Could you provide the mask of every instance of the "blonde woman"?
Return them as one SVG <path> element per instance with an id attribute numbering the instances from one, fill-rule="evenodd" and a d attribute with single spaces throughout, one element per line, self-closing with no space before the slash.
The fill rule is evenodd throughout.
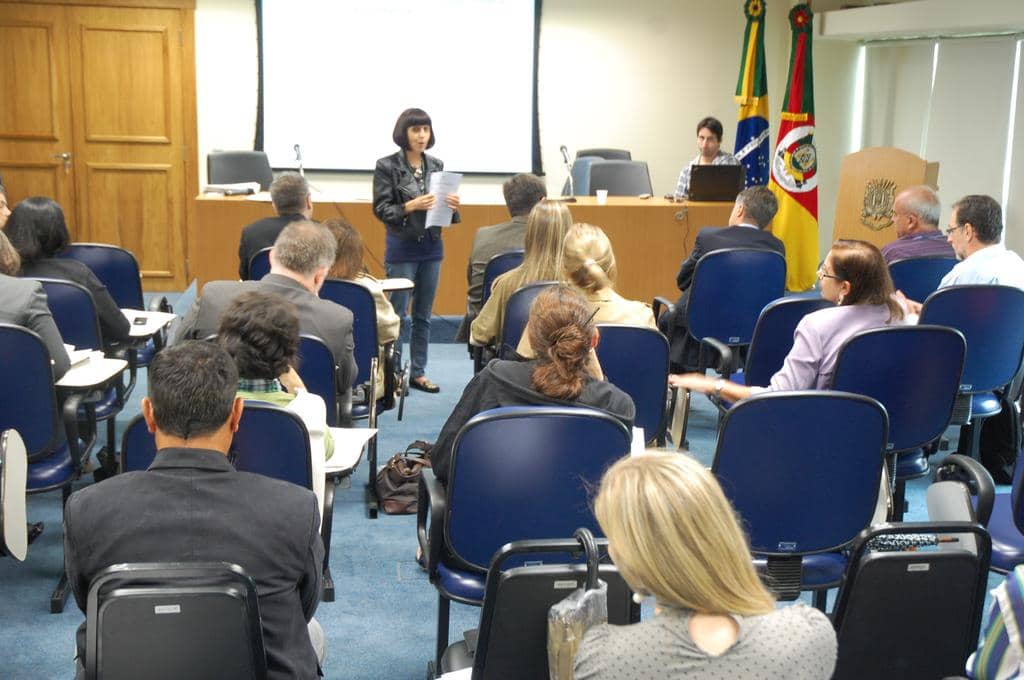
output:
<path id="1" fill-rule="evenodd" d="M 732 508 L 713 475 L 695 460 L 683 454 L 652 452 L 618 461 L 605 473 L 595 504 L 596 517 L 609 542 L 611 557 L 634 592 L 656 597 L 655 617 L 635 625 L 621 627 L 604 624 L 587 631 L 574 662 L 576 680 L 612 678 L 772 678 L 828 680 L 834 668 L 837 646 L 834 628 L 824 614 L 801 603 L 779 609 L 752 567 L 748 546 Z"/>
<path id="2" fill-rule="evenodd" d="M 562 263 L 562 253 L 565 236 L 572 222 L 568 208 L 561 202 L 544 200 L 533 207 L 529 215 L 524 241 L 524 260 L 521 265 L 495 279 L 488 300 L 471 326 L 471 337 L 473 344 L 488 345 L 500 338 L 505 309 L 509 297 L 522 286 L 539 281 L 561 279 Z"/>

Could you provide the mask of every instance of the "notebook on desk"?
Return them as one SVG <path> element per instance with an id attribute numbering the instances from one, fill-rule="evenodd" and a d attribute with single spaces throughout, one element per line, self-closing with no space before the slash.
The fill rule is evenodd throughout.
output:
<path id="1" fill-rule="evenodd" d="M 688 199 L 692 201 L 703 202 L 729 202 L 734 201 L 739 192 L 743 189 L 744 181 L 744 167 L 740 165 L 693 165 L 691 170 Z"/>

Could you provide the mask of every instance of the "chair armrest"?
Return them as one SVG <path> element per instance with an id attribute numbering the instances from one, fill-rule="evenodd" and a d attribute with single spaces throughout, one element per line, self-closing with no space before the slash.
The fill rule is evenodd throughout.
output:
<path id="1" fill-rule="evenodd" d="M 993 480 L 990 473 L 977 461 L 970 457 L 959 454 L 951 454 L 945 458 L 934 474 L 933 481 L 961 481 L 967 485 L 969 493 L 977 498 L 976 515 L 976 521 L 984 526 L 988 526 L 994 503 L 995 490 Z"/>
<path id="2" fill-rule="evenodd" d="M 418 493 L 417 516 L 417 539 L 423 555 L 426 559 L 428 575 L 433 581 L 440 560 L 443 543 L 443 524 L 446 513 L 447 498 L 445 489 L 429 468 L 422 468 Z M 430 516 L 428 525 L 428 511 Z"/>
<path id="3" fill-rule="evenodd" d="M 652 309 L 656 320 L 660 319 L 662 312 L 662 308 L 664 308 L 664 313 L 672 314 L 675 310 L 675 304 L 663 296 L 655 296 L 652 301 Z"/>
<path id="4" fill-rule="evenodd" d="M 723 377 L 728 378 L 738 371 L 738 353 L 733 351 L 729 346 L 715 338 L 711 337 L 706 337 L 701 340 L 702 345 L 706 345 L 718 353 L 719 361 L 715 370 Z"/>
<path id="5" fill-rule="evenodd" d="M 86 393 L 71 393 L 65 398 L 62 407 L 62 418 L 71 457 L 77 470 L 81 472 L 83 461 L 83 453 L 80 449 L 80 436 L 78 425 L 78 412 Z M 87 406 L 86 413 L 90 423 L 90 431 L 95 432 L 96 424 L 94 407 Z"/>

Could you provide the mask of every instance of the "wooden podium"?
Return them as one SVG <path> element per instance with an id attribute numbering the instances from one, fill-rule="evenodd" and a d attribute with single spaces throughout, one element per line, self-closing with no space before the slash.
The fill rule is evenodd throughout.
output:
<path id="1" fill-rule="evenodd" d="M 871 147 L 844 157 L 841 162 L 833 239 L 856 239 L 869 242 L 880 248 L 897 238 L 893 218 L 893 207 L 895 196 L 908 187 L 924 184 L 937 189 L 938 162 L 931 163 L 907 151 L 890 147 Z"/>

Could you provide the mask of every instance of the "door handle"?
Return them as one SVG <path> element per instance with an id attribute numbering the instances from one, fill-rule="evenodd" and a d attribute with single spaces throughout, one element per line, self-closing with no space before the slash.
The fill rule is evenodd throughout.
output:
<path id="1" fill-rule="evenodd" d="M 54 155 L 54 159 L 62 160 L 64 165 L 64 169 L 66 173 L 69 173 L 71 169 L 71 161 L 72 155 L 68 152 L 63 152 Z"/>

